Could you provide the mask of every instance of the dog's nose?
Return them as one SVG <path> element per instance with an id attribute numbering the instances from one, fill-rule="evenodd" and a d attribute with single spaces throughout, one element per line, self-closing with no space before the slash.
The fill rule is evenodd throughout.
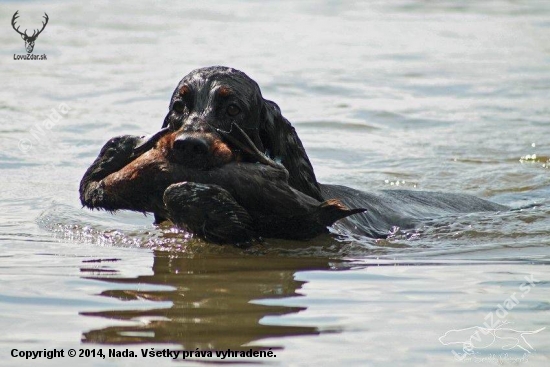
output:
<path id="1" fill-rule="evenodd" d="M 196 137 L 188 136 L 178 136 L 174 141 L 173 148 L 179 151 L 184 154 L 192 154 L 197 155 L 201 154 L 203 155 L 208 153 L 209 149 L 208 143 L 204 139 Z"/>

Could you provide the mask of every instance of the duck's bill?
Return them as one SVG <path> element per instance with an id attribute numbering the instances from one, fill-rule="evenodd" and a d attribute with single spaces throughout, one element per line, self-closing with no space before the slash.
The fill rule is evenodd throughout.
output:
<path id="1" fill-rule="evenodd" d="M 171 131 L 169 127 L 165 127 L 156 133 L 146 136 L 144 136 L 134 149 L 134 155 L 139 155 L 153 148 L 160 139 L 164 136 Z"/>

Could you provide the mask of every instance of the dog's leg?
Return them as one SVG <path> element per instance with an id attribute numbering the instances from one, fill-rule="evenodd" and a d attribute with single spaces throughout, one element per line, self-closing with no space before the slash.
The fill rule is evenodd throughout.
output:
<path id="1" fill-rule="evenodd" d="M 209 185 L 190 182 L 185 182 L 170 185 L 165 191 L 163 200 L 171 220 L 177 225 L 182 226 L 212 242 L 224 243 L 228 242 L 246 245 L 254 238 L 253 221 L 248 212 L 238 204 L 229 192 L 217 185 Z"/>

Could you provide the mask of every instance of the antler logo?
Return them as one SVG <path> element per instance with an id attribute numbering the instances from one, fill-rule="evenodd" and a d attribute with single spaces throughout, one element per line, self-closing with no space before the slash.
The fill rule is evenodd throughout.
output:
<path id="1" fill-rule="evenodd" d="M 28 54 L 32 53 L 34 48 L 35 42 L 37 38 L 45 28 L 48 22 L 49 18 L 46 12 L 43 18 L 46 20 L 42 22 L 42 29 L 39 30 L 37 29 L 34 30 L 32 35 L 30 37 L 27 33 L 27 30 L 23 33 L 19 31 L 19 25 L 16 29 L 16 20 L 19 16 L 17 10 L 12 17 L 12 26 L 15 31 L 21 35 L 21 37 L 25 42 L 25 47 Z"/>

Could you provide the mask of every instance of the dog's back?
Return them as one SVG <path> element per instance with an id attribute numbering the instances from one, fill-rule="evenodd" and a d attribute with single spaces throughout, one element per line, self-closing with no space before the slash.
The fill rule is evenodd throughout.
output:
<path id="1" fill-rule="evenodd" d="M 335 226 L 355 234 L 377 238 L 385 238 L 394 226 L 404 229 L 413 228 L 421 222 L 433 218 L 462 213 L 509 210 L 508 207 L 469 195 L 437 192 L 402 190 L 386 190 L 369 193 L 344 186 L 321 184 L 321 191 L 324 198 L 338 198 L 347 206 L 351 208 L 359 207 L 367 209 L 367 211 L 341 220 Z"/>

